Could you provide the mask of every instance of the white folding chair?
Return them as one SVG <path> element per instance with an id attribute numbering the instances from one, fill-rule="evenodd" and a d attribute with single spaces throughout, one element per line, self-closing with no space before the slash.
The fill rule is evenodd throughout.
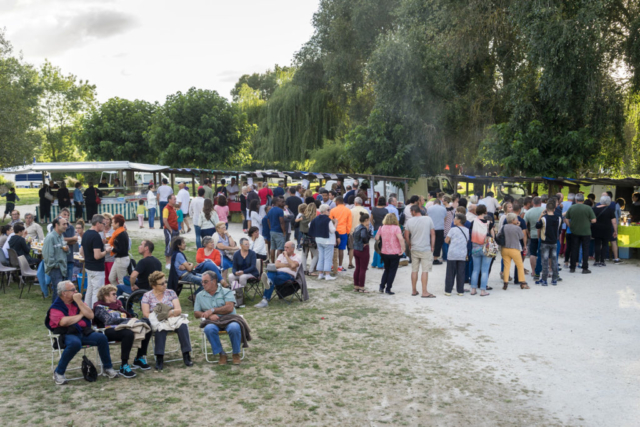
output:
<path id="1" fill-rule="evenodd" d="M 178 339 L 178 344 L 176 349 L 167 351 L 166 347 L 165 348 L 164 356 L 166 357 L 170 354 L 178 353 L 178 355 L 182 356 L 181 346 Z M 150 344 L 151 348 L 155 348 L 155 330 L 152 335 Z M 183 361 L 182 357 L 179 358 L 164 360 L 163 363 L 178 361 Z M 177 333 L 174 331 L 167 331 L 167 339 L 171 333 L 175 335 L 177 340 Z M 187 318 L 188 318 L 188 313 L 182 313 L 181 316 Z M 154 362 L 156 359 L 155 354 L 153 354 Z M 192 342 L 190 334 L 189 330 L 189 337 L 191 342 Z M 166 346 L 166 342 L 165 345 Z"/>
<path id="2" fill-rule="evenodd" d="M 208 353 L 208 350 L 210 346 L 210 344 L 204 332 L 204 328 L 202 328 L 202 350 L 205 356 L 206 361 L 209 363 L 214 363 L 218 361 L 214 360 L 209 360 L 209 354 L 213 357 L 214 356 L 216 356 L 212 353 Z M 245 356 L 245 352 L 244 347 L 241 346 L 242 351 L 241 360 L 244 360 Z M 226 331 L 219 331 L 219 336 L 228 335 Z M 241 315 L 239 315 L 243 318 L 245 317 Z M 221 340 L 221 345 L 222 343 L 222 338 Z"/>
<path id="3" fill-rule="evenodd" d="M 52 333 L 49 329 L 48 332 L 48 338 L 49 336 L 52 351 L 51 352 L 51 373 L 56 369 L 56 364 L 57 364 L 55 359 L 57 353 L 57 361 L 59 361 L 61 357 L 64 350 L 60 348 L 59 341 L 60 335 Z M 102 362 L 97 351 L 97 347 L 93 346 L 84 345 L 82 348 L 82 354 L 87 356 L 87 350 L 93 349 L 95 353 L 95 360 L 100 362 L 94 364 L 97 370 L 99 370 L 98 375 L 102 375 L 103 371 Z M 65 376 L 68 372 L 77 371 L 81 371 L 81 366 L 76 368 L 66 368 Z M 84 379 L 84 376 L 78 376 L 80 377 L 67 378 L 68 382 L 69 381 Z M 57 348 L 54 347 L 54 343 L 57 343 Z"/>

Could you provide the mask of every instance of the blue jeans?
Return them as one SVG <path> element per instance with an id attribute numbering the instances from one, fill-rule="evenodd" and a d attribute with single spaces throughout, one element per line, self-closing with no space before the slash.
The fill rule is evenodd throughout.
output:
<path id="1" fill-rule="evenodd" d="M 222 280 L 222 276 L 220 271 L 213 261 L 207 259 L 202 263 L 197 266 L 193 271 L 201 276 L 205 272 L 207 271 L 211 271 L 215 273 L 219 284 Z M 200 283 L 200 287 L 195 292 L 196 295 L 204 289 Z M 200 281 L 202 280 L 200 276 Z"/>
<path id="2" fill-rule="evenodd" d="M 81 349 L 83 345 L 97 346 L 101 361 L 105 369 L 113 368 L 112 367 L 109 350 L 109 345 L 107 337 L 103 334 L 94 332 L 86 336 L 78 335 L 65 335 L 65 347 L 60 360 L 56 369 L 56 373 L 63 375 L 66 371 L 68 365 L 73 358 Z"/>
<path id="3" fill-rule="evenodd" d="M 445 261 L 447 261 L 447 257 L 448 253 L 449 244 L 448 244 L 445 242 L 442 247 L 443 259 Z"/>
<path id="4" fill-rule="evenodd" d="M 540 253 L 540 244 L 541 240 L 542 239 L 538 238 L 538 243 L 536 255 L 537 257 L 535 271 L 535 275 L 538 276 L 541 274 L 542 268 Z"/>
<path id="5" fill-rule="evenodd" d="M 50 279 L 51 277 L 52 297 L 52 303 L 57 297 L 57 289 L 58 283 L 59 283 L 64 280 L 62 273 L 59 268 L 53 268 L 49 273 Z"/>
<path id="6" fill-rule="evenodd" d="M 204 327 L 204 333 L 211 345 L 213 354 L 216 355 L 224 352 L 222 348 L 219 336 L 219 327 L 213 324 L 210 324 Z M 231 322 L 225 329 L 231 341 L 233 354 L 239 354 L 241 350 L 241 330 L 240 325 L 236 322 Z"/>
<path id="7" fill-rule="evenodd" d="M 202 247 L 201 242 L 201 237 L 200 233 L 201 229 L 200 226 L 194 225 L 195 234 L 196 238 L 196 245 L 197 249 L 201 248 Z"/>
<path id="8" fill-rule="evenodd" d="M 542 243 L 541 246 L 540 257 L 542 260 L 541 265 L 544 265 L 545 267 L 541 275 L 541 280 L 546 281 L 548 276 L 548 267 L 551 262 L 552 268 L 552 280 L 557 282 L 558 278 L 558 265 L 557 258 L 556 245 L 552 244 L 548 244 Z"/>
<path id="9" fill-rule="evenodd" d="M 487 257 L 481 254 L 482 255 L 473 256 L 473 271 L 471 277 L 471 287 L 475 289 L 478 285 L 478 279 L 480 275 L 480 286 L 482 290 L 486 290 L 488 281 L 489 274 L 489 270 L 491 263 L 492 259 L 491 257 Z"/>
<path id="10" fill-rule="evenodd" d="M 67 273 L 66 280 L 70 280 L 71 282 L 73 275 L 74 263 L 72 262 L 68 262 L 67 265 Z"/>
<path id="11" fill-rule="evenodd" d="M 156 208 L 150 208 L 149 210 L 148 208 L 148 212 L 149 220 L 148 218 L 149 227 L 152 228 L 154 227 L 154 223 L 156 212 Z"/>
<path id="12" fill-rule="evenodd" d="M 279 271 L 274 272 L 267 272 L 267 276 L 271 282 L 270 288 L 265 290 L 264 297 L 267 301 L 271 299 L 272 294 L 275 288 L 275 286 L 279 286 L 287 282 L 287 281 L 294 280 L 293 276 L 287 273 Z"/>
<path id="13" fill-rule="evenodd" d="M 124 284 L 120 285 L 117 285 L 117 295 L 118 297 L 125 293 L 130 295 L 132 293 L 131 286 L 126 285 Z"/>
<path id="14" fill-rule="evenodd" d="M 41 262 L 38 267 L 37 272 L 38 281 L 42 291 L 45 298 L 48 297 L 49 290 L 48 286 L 51 284 L 51 280 L 50 276 L 45 273 L 45 267 L 44 262 Z"/>
<path id="15" fill-rule="evenodd" d="M 374 251 L 372 265 L 372 267 L 377 268 L 382 268 L 384 267 L 380 254 Z M 375 237 L 377 233 L 377 230 L 375 230 L 373 236 Z"/>
<path id="16" fill-rule="evenodd" d="M 330 272 L 331 270 L 333 259 L 334 245 L 330 244 L 327 245 L 318 243 L 317 245 L 318 247 L 319 259 L 317 265 L 316 270 L 320 272 Z"/>
<path id="17" fill-rule="evenodd" d="M 161 223 L 160 229 L 161 228 L 164 226 L 162 213 L 163 215 L 163 210 L 166 206 L 169 203 L 167 202 L 159 202 L 159 219 Z"/>

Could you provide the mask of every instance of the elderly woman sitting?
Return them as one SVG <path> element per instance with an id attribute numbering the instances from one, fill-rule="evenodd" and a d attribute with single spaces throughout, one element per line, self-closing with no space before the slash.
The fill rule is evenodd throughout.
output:
<path id="1" fill-rule="evenodd" d="M 218 222 L 216 225 L 216 232 L 213 236 L 213 240 L 216 248 L 220 250 L 222 254 L 222 267 L 223 275 L 226 279 L 228 274 L 228 270 L 233 267 L 232 257 L 239 248 L 228 232 L 226 223 L 222 222 Z"/>
<path id="2" fill-rule="evenodd" d="M 255 252 L 250 249 L 250 241 L 246 238 L 240 238 L 240 250 L 235 253 L 233 259 L 233 274 L 230 275 L 228 279 L 231 284 L 238 279 L 241 286 L 245 287 L 248 279 L 259 277 L 260 273 L 256 265 L 257 258 Z"/>
<path id="3" fill-rule="evenodd" d="M 121 342 L 121 366 L 119 372 L 120 375 L 126 378 L 134 378 L 136 375 L 129 364 L 129 356 L 136 340 L 136 333 L 134 329 L 146 331 L 143 340 L 137 340 L 139 345 L 136 357 L 133 363 L 133 368 L 139 368 L 143 370 L 149 370 L 150 368 L 146 361 L 147 348 L 151 337 L 151 329 L 146 325 L 141 328 L 139 324 L 133 328 L 118 326 L 128 323 L 133 316 L 125 310 L 120 300 L 117 299 L 117 288 L 112 285 L 107 285 L 99 289 L 97 297 L 98 301 L 94 303 L 93 309 L 94 315 L 93 323 L 99 328 L 106 328 L 104 332 L 109 341 Z"/>
<path id="4" fill-rule="evenodd" d="M 169 308 L 167 315 L 167 320 L 179 317 L 182 312 L 179 299 L 177 295 L 173 290 L 167 289 L 165 274 L 159 271 L 155 271 L 149 277 L 149 283 L 152 290 L 144 294 L 141 303 L 144 318 L 149 319 L 156 306 L 163 304 L 163 308 Z M 167 332 L 172 329 L 165 325 L 161 328 L 154 328 L 155 336 L 155 345 L 154 352 L 156 359 L 156 363 L 155 368 L 159 371 L 163 369 L 163 361 L 164 357 Z M 173 329 L 178 335 L 184 362 L 186 366 L 193 366 L 190 356 L 191 346 L 188 327 L 186 322 L 180 322 L 179 326 Z"/>

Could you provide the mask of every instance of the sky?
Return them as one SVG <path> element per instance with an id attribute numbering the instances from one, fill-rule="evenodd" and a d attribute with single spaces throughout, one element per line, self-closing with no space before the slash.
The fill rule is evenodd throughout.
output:
<path id="1" fill-rule="evenodd" d="M 72 74 L 97 86 L 98 101 L 103 102 L 113 97 L 163 102 L 167 95 L 180 91 L 185 92 L 191 87 L 214 90 L 230 100 L 230 91 L 241 75 L 265 71 L 276 64 L 289 66 L 295 53 L 313 35 L 312 18 L 320 0 L 187 0 L 179 1 L 153 0 L 0 0 L 0 28 L 4 28 L 15 52 L 21 51 L 27 62 L 39 66 L 47 59 L 66 74 Z"/>

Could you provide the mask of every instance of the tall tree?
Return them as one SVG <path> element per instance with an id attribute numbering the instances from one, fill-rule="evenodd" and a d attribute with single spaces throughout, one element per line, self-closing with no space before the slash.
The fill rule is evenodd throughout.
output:
<path id="1" fill-rule="evenodd" d="M 290 79 L 293 71 L 291 67 L 286 66 L 282 67 L 276 64 L 273 70 L 269 69 L 264 73 L 254 73 L 250 75 L 246 74 L 241 76 L 231 92 L 234 102 L 239 102 L 242 98 L 242 87 L 246 85 L 258 93 L 260 99 L 267 101 L 278 87 L 286 81 Z"/>
<path id="2" fill-rule="evenodd" d="M 82 121 L 82 130 L 78 137 L 79 146 L 86 151 L 91 159 L 104 161 L 119 160 L 128 160 L 136 162 L 151 163 L 157 161 L 158 153 L 145 137 L 146 132 L 151 124 L 151 119 L 158 106 L 142 100 L 131 101 L 115 97 L 86 114 Z"/>
<path id="3" fill-rule="evenodd" d="M 11 44 L 6 38 L 4 30 L 0 29 L 0 153 L 0 168 L 30 163 L 36 147 L 39 142 L 39 136 L 34 132 L 38 119 L 38 101 L 41 90 L 39 85 L 37 72 L 31 65 L 24 63 L 20 56 L 14 56 Z"/>
<path id="4" fill-rule="evenodd" d="M 243 163 L 250 160 L 246 140 L 251 131 L 251 127 L 247 122 L 246 115 L 236 106 L 231 104 L 215 91 L 192 88 L 185 93 L 178 92 L 167 97 L 166 102 L 154 113 L 148 133 L 149 142 L 160 152 L 160 159 L 162 163 L 178 167 L 199 167 L 203 168 L 226 167 Z"/>
<path id="5" fill-rule="evenodd" d="M 44 159 L 56 162 L 75 160 L 78 154 L 73 136 L 78 132 L 81 118 L 84 112 L 88 111 L 95 105 L 96 87 L 85 81 L 79 80 L 71 74 L 65 76 L 59 68 L 54 66 L 46 60 L 39 72 L 42 95 L 40 102 L 41 129 L 44 139 L 42 147 L 42 155 Z"/>

